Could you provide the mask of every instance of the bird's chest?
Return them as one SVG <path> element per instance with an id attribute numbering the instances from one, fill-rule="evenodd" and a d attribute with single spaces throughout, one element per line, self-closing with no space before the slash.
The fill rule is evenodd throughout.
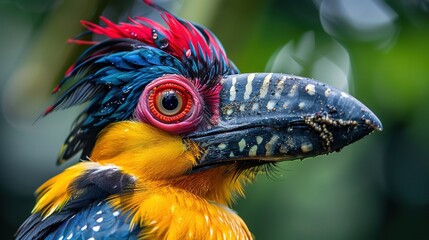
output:
<path id="1" fill-rule="evenodd" d="M 132 220 L 131 224 L 141 225 L 142 229 L 140 236 L 144 236 L 143 239 L 252 239 L 252 236 L 243 220 L 234 212 L 226 206 L 204 200 L 187 195 L 183 196 L 178 196 L 174 194 L 153 194 L 134 206 Z"/>

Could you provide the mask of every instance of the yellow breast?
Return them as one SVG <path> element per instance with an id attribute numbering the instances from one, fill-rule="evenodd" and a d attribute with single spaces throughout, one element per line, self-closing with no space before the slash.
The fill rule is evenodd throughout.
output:
<path id="1" fill-rule="evenodd" d="M 131 220 L 132 226 L 139 225 L 144 229 L 140 235 L 142 239 L 238 239 L 252 239 L 252 236 L 243 220 L 232 210 L 225 205 L 220 204 L 208 201 L 183 190 L 168 186 L 159 188 L 151 188 L 155 186 L 150 186 L 149 189 L 140 189 L 121 197 L 116 197 L 111 200 L 112 205 L 117 206 L 126 211 L 131 211 L 133 216 Z"/>

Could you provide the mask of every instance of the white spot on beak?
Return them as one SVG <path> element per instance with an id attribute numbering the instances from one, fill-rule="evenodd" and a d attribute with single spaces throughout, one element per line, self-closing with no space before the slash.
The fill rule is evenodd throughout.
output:
<path id="1" fill-rule="evenodd" d="M 247 83 L 245 87 L 244 99 L 246 100 L 250 98 L 250 94 L 252 93 L 252 86 L 253 80 L 255 76 L 255 74 L 249 74 L 247 78 Z"/>
<path id="2" fill-rule="evenodd" d="M 277 142 L 277 141 L 279 138 L 279 136 L 275 134 L 271 137 L 271 139 L 266 143 L 265 147 L 266 151 L 265 155 L 267 156 L 271 156 L 273 155 L 274 147 Z"/>
<path id="3" fill-rule="evenodd" d="M 302 149 L 303 153 L 305 153 L 309 152 L 313 150 L 313 145 L 310 143 L 303 143 L 301 146 L 301 151 Z"/>
<path id="4" fill-rule="evenodd" d="M 325 97 L 329 97 L 331 94 L 331 89 L 329 88 L 327 88 L 324 93 L 325 95 Z"/>
<path id="5" fill-rule="evenodd" d="M 242 152 L 244 149 L 246 145 L 246 141 L 243 139 L 241 139 L 238 143 L 239 147 L 239 151 Z"/>
<path id="6" fill-rule="evenodd" d="M 241 104 L 239 108 L 239 109 L 241 112 L 245 111 L 245 105 L 243 104 Z"/>
<path id="7" fill-rule="evenodd" d="M 294 84 L 291 88 L 289 93 L 288 94 L 289 98 L 290 97 L 294 96 L 298 87 L 298 84 Z"/>
<path id="8" fill-rule="evenodd" d="M 267 95 L 270 81 L 272 76 L 272 73 L 269 74 L 265 77 L 262 85 L 260 89 L 260 98 L 264 98 Z"/>
<path id="9" fill-rule="evenodd" d="M 316 91 L 315 90 L 315 85 L 311 84 L 309 84 L 305 87 L 305 91 L 310 95 L 314 95 Z"/>
<path id="10" fill-rule="evenodd" d="M 280 98 L 284 88 L 284 84 L 286 77 L 284 76 L 277 84 L 277 88 L 275 94 L 275 98 Z"/>
<path id="11" fill-rule="evenodd" d="M 259 103 L 253 103 L 252 108 L 253 111 L 255 111 L 259 110 Z"/>
<path id="12" fill-rule="evenodd" d="M 285 109 L 288 108 L 289 104 L 288 100 L 287 102 L 286 100 L 283 105 L 284 110 Z"/>
<path id="13" fill-rule="evenodd" d="M 253 145 L 249 150 L 249 156 L 251 157 L 255 157 L 257 153 L 258 146 L 257 145 Z"/>
<path id="14" fill-rule="evenodd" d="M 218 149 L 223 150 L 226 148 L 226 144 L 224 143 L 222 143 L 218 145 Z"/>
<path id="15" fill-rule="evenodd" d="M 273 110 L 277 102 L 276 100 L 270 100 L 269 102 L 268 100 L 267 106 L 266 106 L 268 110 Z"/>
<path id="16" fill-rule="evenodd" d="M 232 85 L 230 89 L 230 101 L 234 101 L 236 97 L 236 89 L 235 85 L 237 80 L 236 77 L 233 77 L 232 80 Z"/>

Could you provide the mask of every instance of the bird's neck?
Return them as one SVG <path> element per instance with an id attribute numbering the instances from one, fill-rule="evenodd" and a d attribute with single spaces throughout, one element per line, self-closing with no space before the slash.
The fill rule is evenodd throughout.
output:
<path id="1" fill-rule="evenodd" d="M 182 176 L 168 180 L 167 185 L 172 186 L 176 188 L 181 189 L 194 195 L 210 201 L 229 206 L 235 199 L 234 198 L 244 195 L 243 185 L 250 181 L 252 181 L 245 175 L 236 175 L 235 167 L 227 166 L 223 166 L 187 175 Z"/>
<path id="2" fill-rule="evenodd" d="M 243 220 L 225 204 L 214 200 L 217 198 L 222 198 L 226 201 L 222 193 L 215 191 L 209 195 L 210 190 L 204 185 L 205 190 L 201 190 L 201 186 L 189 189 L 187 184 L 181 181 L 166 185 L 160 182 L 146 183 L 139 186 L 127 196 L 122 196 L 111 200 L 112 204 L 130 212 L 132 217 L 131 224 L 143 227 L 142 235 L 144 239 L 252 239 L 252 236 Z M 193 185 L 206 184 L 196 177 Z"/>

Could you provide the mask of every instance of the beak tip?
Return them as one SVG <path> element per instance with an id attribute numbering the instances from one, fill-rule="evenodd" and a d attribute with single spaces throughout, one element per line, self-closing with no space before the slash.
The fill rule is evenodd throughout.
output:
<path id="1" fill-rule="evenodd" d="M 381 122 L 377 116 L 373 113 L 371 112 L 369 116 L 369 117 L 364 119 L 365 125 L 369 126 L 372 130 L 378 131 L 382 131 L 383 129 L 382 123 Z"/>
<path id="2" fill-rule="evenodd" d="M 379 132 L 383 131 L 383 127 L 381 123 L 382 122 L 377 122 L 375 125 L 374 129 L 377 131 L 381 131 Z"/>

